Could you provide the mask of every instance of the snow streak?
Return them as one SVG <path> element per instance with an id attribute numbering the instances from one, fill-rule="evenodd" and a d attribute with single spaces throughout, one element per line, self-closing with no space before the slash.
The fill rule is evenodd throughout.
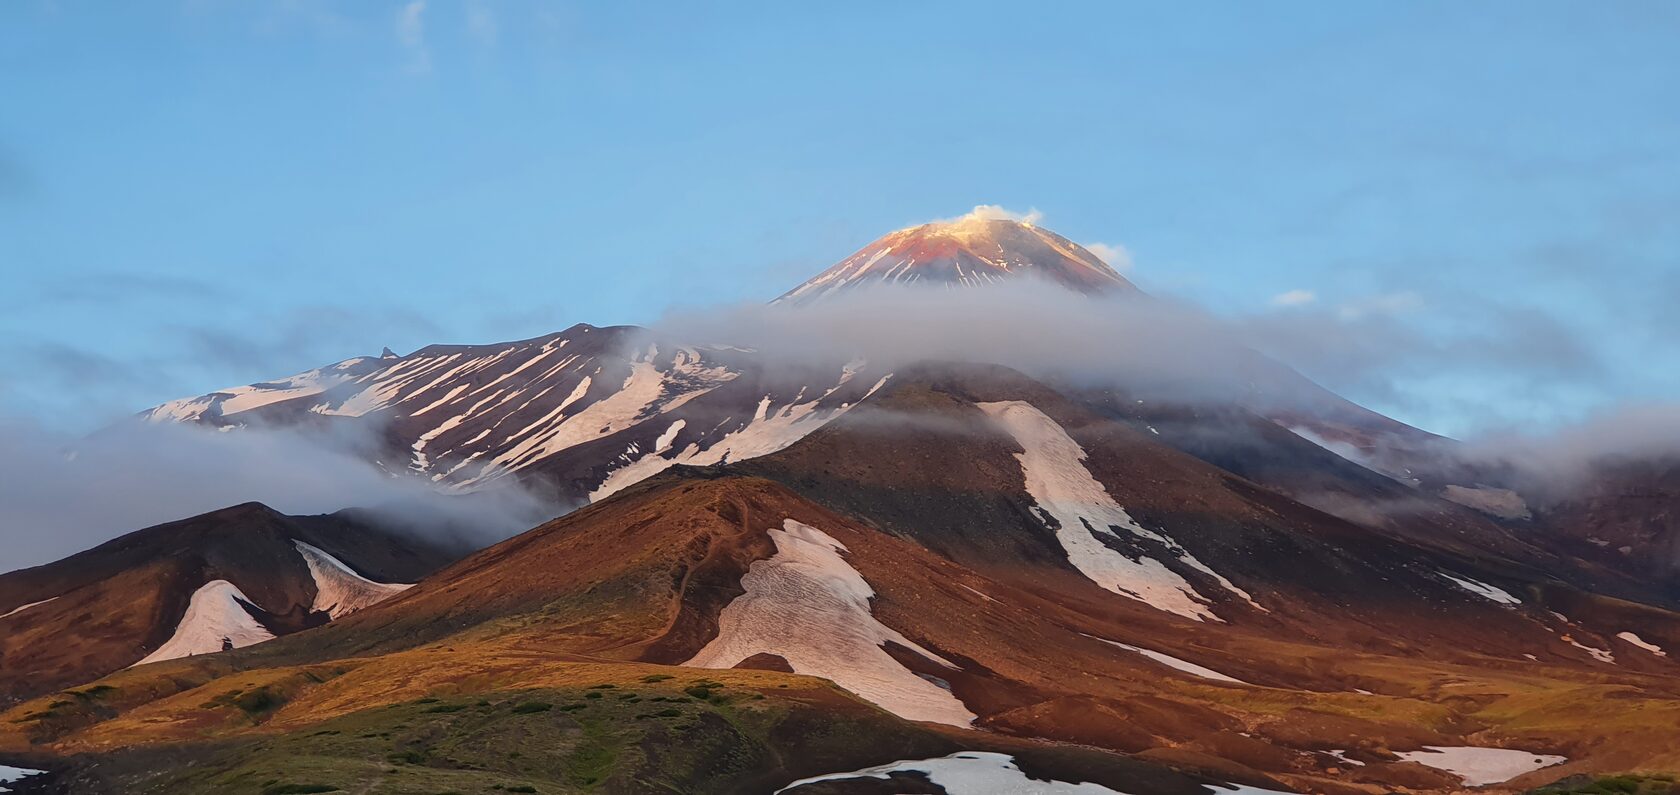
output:
<path id="1" fill-rule="evenodd" d="M 311 610 L 318 612 L 328 612 L 331 618 L 335 619 L 385 600 L 411 587 L 411 584 L 390 584 L 375 582 L 361 576 L 341 561 L 322 550 L 302 541 L 294 540 L 294 544 L 307 565 L 316 584 L 316 593 Z"/>
<path id="2" fill-rule="evenodd" d="M 1056 422 L 1027 402 L 1009 401 L 978 404 L 1024 448 L 1016 457 L 1021 463 L 1027 492 L 1036 503 L 1047 526 L 1052 524 L 1072 566 L 1102 587 L 1157 608 L 1200 621 L 1206 619 L 1221 621 L 1208 607 L 1209 602 L 1188 580 L 1156 559 L 1140 553 L 1136 560 L 1109 547 L 1102 539 L 1120 539 L 1114 528 L 1123 529 L 1136 539 L 1157 547 L 1180 563 L 1203 574 L 1255 608 L 1264 610 L 1250 595 L 1202 563 L 1172 539 L 1139 526 L 1083 465 L 1086 453 Z"/>
<path id="3" fill-rule="evenodd" d="M 187 610 L 170 639 L 134 665 L 223 651 L 224 640 L 228 640 L 235 649 L 272 639 L 274 635 L 254 618 L 243 606 L 251 602 L 239 588 L 226 580 L 214 580 L 199 588 L 192 596 Z"/>
<path id="4" fill-rule="evenodd" d="M 847 547 L 818 529 L 787 518 L 781 528 L 768 531 L 778 551 L 771 558 L 754 562 L 740 583 L 745 592 L 724 608 L 719 617 L 719 635 L 683 665 L 707 668 L 729 668 L 758 653 L 782 656 L 796 673 L 821 676 L 903 718 L 967 727 L 977 717 L 948 691 L 907 669 L 882 648 L 889 641 L 955 671 L 956 666 L 874 619 L 869 605 L 875 591 L 841 555 Z"/>

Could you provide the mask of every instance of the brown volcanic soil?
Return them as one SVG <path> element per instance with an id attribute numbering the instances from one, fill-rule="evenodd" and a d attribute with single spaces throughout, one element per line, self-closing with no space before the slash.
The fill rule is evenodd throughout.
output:
<path id="1" fill-rule="evenodd" d="M 1490 582 L 1519 567 L 1500 561 L 1497 568 L 1409 544 L 1296 503 L 1112 421 L 1090 413 L 1030 379 L 1000 368 L 942 366 L 900 376 L 882 394 L 785 451 L 738 465 L 733 470 L 772 478 L 834 509 L 968 567 L 1047 599 L 1072 604 L 1091 615 L 1127 615 L 1130 622 L 1159 626 L 1166 614 L 1101 590 L 1071 568 L 1053 534 L 1031 513 L 1013 440 L 994 428 L 973 403 L 1027 399 L 1060 423 L 1089 454 L 1085 464 L 1139 523 L 1170 535 L 1199 558 L 1256 596 L 1269 612 L 1257 612 L 1189 568 L 1174 569 L 1220 601 L 1214 611 L 1246 627 L 1276 631 L 1287 626 L 1294 637 L 1373 651 L 1402 652 L 1410 645 L 1436 646 L 1451 654 L 1472 650 L 1517 656 L 1531 645 L 1545 646 L 1531 620 L 1456 588 L 1435 573 L 1443 568 Z M 1470 644 L 1441 632 L 1452 614 L 1484 624 Z"/>
<path id="2" fill-rule="evenodd" d="M 1620 572 L 1654 578 L 1665 585 L 1668 598 L 1680 604 L 1680 459 L 1645 462 L 1604 462 L 1595 467 L 1590 478 L 1540 506 L 1535 521 L 1540 531 L 1571 555 L 1602 563 Z"/>
<path id="3" fill-rule="evenodd" d="M 390 582 L 413 582 L 455 556 L 448 549 L 378 528 L 350 513 L 315 517 L 288 517 L 254 502 L 131 533 L 51 564 L 0 575 L 0 613 L 30 602 L 53 600 L 0 620 L 0 704 L 85 682 L 132 664 L 171 637 L 194 591 L 210 580 L 226 579 L 238 586 L 262 613 L 257 617 L 278 635 L 324 622 L 327 617 L 308 614 L 315 595 L 315 583 L 291 540 L 298 539 L 322 548 L 370 577 Z"/>
<path id="4" fill-rule="evenodd" d="M 193 740 L 207 730 L 241 730 L 238 710 L 205 708 L 259 688 L 278 693 L 283 704 L 250 731 L 294 732 L 355 711 L 443 692 L 475 693 L 640 676 L 652 662 L 686 659 L 715 633 L 716 617 L 747 566 L 772 552 L 764 532 L 789 517 L 822 529 L 849 547 L 849 561 L 877 591 L 876 617 L 963 669 L 935 671 L 993 733 L 974 737 L 1041 737 L 1129 752 L 1226 780 L 1315 789 L 1350 780 L 1433 789 L 1451 788 L 1438 774 L 1384 755 L 1426 744 L 1501 744 L 1570 756 L 1576 762 L 1534 776 L 1662 762 L 1680 734 L 1680 684 L 1674 677 L 1558 658 L 1543 664 L 1500 657 L 1504 625 L 1533 623 L 1514 611 L 1454 603 L 1427 614 L 1397 612 L 1401 592 L 1381 594 L 1395 639 L 1366 649 L 1351 641 L 1369 630 L 1307 621 L 1335 610 L 1305 584 L 1254 590 L 1273 613 L 1231 612 L 1229 624 L 1192 622 L 1151 610 L 1043 566 L 971 568 L 814 504 L 775 482 L 691 469 L 664 477 L 463 560 L 398 598 L 320 628 L 236 652 L 125 671 L 104 681 L 113 690 L 53 718 L 38 718 L 44 699 L 6 714 L 0 749 L 44 741 L 65 752 Z M 1094 635 L 1161 650 L 1263 686 L 1232 685 L 1184 675 L 1085 636 Z M 684 677 L 726 674 L 776 689 L 775 661 L 761 660 L 734 673 L 670 669 Z M 1370 765 L 1353 770 L 1321 752 L 1335 747 L 1369 754 Z M 1606 719 L 1590 705 L 1613 697 L 1635 720 Z M 902 757 L 879 749 L 869 765 Z M 916 654 L 898 653 L 908 667 L 925 665 Z"/>
<path id="5" fill-rule="evenodd" d="M 1422 469 L 1461 467 L 1452 457 L 1453 442 L 1441 438 L 1408 453 L 1407 463 L 1419 468 L 1415 487 L 1352 462 L 1293 433 L 1279 422 L 1312 426 L 1306 415 L 1286 415 L 1276 421 L 1240 408 L 1138 401 L 1121 391 L 1084 389 L 1072 392 L 1084 406 L 1126 423 L 1208 463 L 1292 499 L 1414 545 L 1440 549 L 1456 555 L 1486 559 L 1522 578 L 1556 578 L 1591 591 L 1673 607 L 1680 606 L 1680 592 L 1665 561 L 1680 549 L 1680 533 L 1664 533 L 1665 526 L 1679 527 L 1666 507 L 1680 500 L 1680 478 L 1648 478 L 1648 467 L 1633 483 L 1619 482 L 1613 469 L 1591 494 L 1544 511 L 1532 521 L 1498 519 L 1437 496 L 1445 483 L 1481 483 L 1475 471 L 1444 473 Z M 1621 541 L 1593 545 L 1587 537 L 1636 538 L 1629 553 L 1618 552 Z"/>
<path id="6" fill-rule="evenodd" d="M 778 659 L 761 658 L 735 671 L 698 671 L 657 665 L 686 659 L 716 634 L 719 611 L 740 592 L 739 576 L 774 551 L 766 533 L 790 518 L 820 529 L 847 546 L 847 560 L 873 588 L 876 618 L 961 668 L 951 672 L 902 649 L 888 648 L 901 665 L 942 679 L 978 718 L 976 732 L 938 729 L 970 749 L 1037 737 L 1122 752 L 1221 779 L 1302 791 L 1451 790 L 1453 779 L 1392 756 L 1427 744 L 1499 746 L 1569 756 L 1570 763 L 1516 779 L 1507 788 L 1540 784 L 1568 773 L 1680 767 L 1680 666 L 1612 639 L 1624 629 L 1660 643 L 1680 635 L 1674 614 L 1511 574 L 1524 568 L 1499 559 L 1459 557 L 1334 518 L 1171 448 L 1011 373 L 955 371 L 917 373 L 786 451 L 729 468 L 679 469 L 464 559 L 398 597 L 334 623 L 247 649 L 120 672 L 100 683 L 110 690 L 38 699 L 0 715 L 0 749 L 91 753 L 173 742 L 192 744 L 210 732 L 288 736 L 372 708 L 428 697 L 629 682 L 662 670 L 688 684 L 709 677 L 780 699 L 819 699 L 825 709 L 883 715 L 837 690 L 777 671 Z M 990 426 L 974 401 L 1030 399 L 1088 451 L 1088 468 L 1142 524 L 1166 533 L 1259 599 L 1264 611 L 1227 598 L 1213 606 L 1224 622 L 1186 620 L 1098 588 L 1069 566 L 1053 537 L 1030 511 L 1012 440 Z M 1154 649 L 1253 684 L 1217 682 L 1177 671 L 1098 638 Z M 1524 599 L 1511 608 L 1468 593 L 1437 574 L 1443 569 L 1490 582 Z M 791 778 L 904 758 L 901 749 L 872 745 L 842 768 L 780 771 Z M 1619 665 L 1599 662 L 1564 637 L 1615 652 Z M 236 706 L 255 692 L 278 705 L 253 715 Z M 1344 749 L 1367 765 L 1352 767 L 1325 752 Z"/>

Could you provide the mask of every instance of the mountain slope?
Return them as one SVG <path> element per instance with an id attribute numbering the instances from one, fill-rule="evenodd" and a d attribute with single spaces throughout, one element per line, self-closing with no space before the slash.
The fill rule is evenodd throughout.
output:
<path id="1" fill-rule="evenodd" d="M 816 357 L 798 364 L 752 350 L 667 338 L 639 328 L 579 326 L 532 340 L 483 346 L 430 346 L 407 356 L 353 359 L 285 379 L 167 403 L 143 415 L 154 421 L 183 421 L 222 427 L 302 425 L 373 438 L 367 458 L 386 471 L 425 477 L 448 489 L 469 490 L 511 480 L 564 507 L 588 504 L 671 467 L 723 465 L 778 451 L 845 414 L 892 379 L 887 367 L 866 360 Z M 1180 384 L 1181 374 L 1104 379 L 1072 369 L 1056 384 L 1074 401 L 1129 424 L 1259 487 L 1394 536 L 1468 555 L 1489 554 L 1610 596 L 1674 606 L 1680 584 L 1670 560 L 1675 534 L 1647 511 L 1651 499 L 1607 485 L 1567 505 L 1526 492 L 1505 473 L 1465 462 L 1452 442 L 1358 406 L 1235 340 L 1223 340 L 1210 384 Z M 993 288 L 1005 299 L 1011 286 L 1035 280 L 1116 299 L 1111 311 L 1147 310 L 1158 305 L 1083 249 L 1035 225 L 977 215 L 895 231 L 782 298 L 787 313 L 814 311 L 809 305 L 870 285 L 939 284 Z M 1169 336 L 1127 340 L 1150 355 L 1173 358 L 1178 341 Z M 1583 524 L 1605 528 L 1596 535 L 1576 532 Z"/>
<path id="2" fill-rule="evenodd" d="M 989 217 L 976 213 L 951 221 L 929 223 L 889 233 L 775 300 L 795 304 L 806 303 L 860 288 L 885 285 L 976 287 L 1001 283 L 1020 278 L 1044 280 L 1084 294 L 1137 293 L 1137 289 L 1094 253 L 1053 232 L 1028 223 Z"/>
<path id="3" fill-rule="evenodd" d="M 1568 758 L 1522 782 L 1615 765 L 1659 764 L 1674 740 L 1677 682 L 1661 660 L 1644 669 L 1619 646 L 1616 665 L 1539 648 L 1548 632 L 1532 623 L 1526 587 L 1521 607 L 1502 604 L 1438 577 L 1387 587 L 1375 573 L 1364 576 L 1390 621 L 1361 632 L 1304 616 L 1334 612 L 1356 594 L 1230 575 L 1266 608 L 1226 610 L 1224 621 L 1196 621 L 1081 582 L 1078 571 L 1053 561 L 1014 575 L 970 568 L 851 517 L 819 507 L 781 485 L 713 470 L 674 471 L 458 562 L 396 599 L 312 630 L 230 653 L 132 669 L 107 678 L 85 706 L 32 702 L 6 714 L 0 750 L 30 741 L 65 752 L 190 748 L 207 726 L 287 739 L 340 731 L 352 736 L 303 755 L 354 760 L 424 748 L 433 777 L 484 768 L 475 738 L 512 720 L 511 707 L 533 699 L 568 708 L 551 720 L 588 731 L 643 731 L 648 708 L 621 713 L 623 699 L 672 698 L 672 739 L 706 737 L 708 709 L 748 710 L 758 694 L 772 712 L 820 707 L 809 719 L 828 728 L 767 735 L 770 762 L 699 773 L 691 789 L 710 792 L 745 769 L 767 790 L 796 779 L 965 750 L 1046 749 L 1041 737 L 1135 755 L 1125 777 L 1103 779 L 1122 792 L 1156 792 L 1136 763 L 1152 763 L 1280 790 L 1353 792 L 1350 786 L 1452 791 L 1458 779 L 1399 756 L 1427 746 L 1513 748 Z M 912 715 L 929 698 L 962 705 L 980 731 L 955 727 L 912 741 L 923 753 L 910 756 L 892 712 Z M 782 619 L 826 592 L 850 603 L 805 630 Z M 343 787 L 369 765 L 309 762 L 312 780 Z M 199 766 L 198 776 L 275 775 L 242 756 Z M 772 574 L 797 543 L 817 543 L 807 573 Z M 610 771 L 690 771 L 635 754 Z M 1633 720 L 1607 719 L 1588 706 L 1612 692 Z M 237 703 L 254 691 L 264 694 L 256 730 Z M 1394 619 L 1403 609 L 1431 616 L 1433 632 Z M 829 695 L 789 669 L 841 683 Z M 1045 774 L 1066 780 L 1077 767 L 1058 759 Z M 865 661 L 853 646 L 859 637 L 882 657 Z M 1025 534 L 1039 519 L 1024 512 L 1012 532 Z M 641 739 L 642 753 L 668 754 L 663 743 Z M 936 685 L 923 697 L 906 690 L 910 681 Z M 1571 637 L 1584 645 L 1598 641 L 1582 626 Z M 1549 653 L 1541 662 L 1521 657 L 1522 647 Z M 1652 614 L 1646 626 L 1673 626 L 1673 618 Z M 491 761 L 498 777 L 520 772 Z"/>
<path id="4" fill-rule="evenodd" d="M 729 467 L 678 467 L 448 567 L 403 595 L 313 630 L 218 657 L 212 678 L 221 688 L 339 659 L 363 661 L 327 682 L 288 687 L 285 706 L 264 721 L 271 730 L 292 730 L 475 681 L 533 682 L 545 665 L 729 666 L 744 673 L 820 675 L 857 698 L 901 717 L 1104 748 L 1232 780 L 1284 782 L 1284 788 L 1315 791 L 1351 785 L 1447 791 L 1457 779 L 1402 757 L 1430 746 L 1512 749 L 1567 758 L 1526 783 L 1577 771 L 1663 765 L 1680 711 L 1680 668 L 1659 650 L 1680 646 L 1680 616 L 1570 588 L 1518 563 L 1394 537 L 1306 507 L 1179 451 L 1013 371 L 967 365 L 933 365 L 900 373 L 868 401 L 783 450 Z M 120 675 L 107 681 L 136 703 L 134 716 L 88 727 L 42 721 L 36 737 L 105 744 L 138 728 L 161 741 L 193 731 L 203 688 L 147 707 L 160 691 Z M 1615 692 L 1630 720 L 1606 720 L 1588 705 Z M 176 668 L 174 679 L 204 682 Z"/>
<path id="5" fill-rule="evenodd" d="M 694 340 L 670 340 L 635 327 L 578 327 L 524 341 L 479 346 L 433 345 L 405 356 L 361 357 L 278 380 L 172 401 L 142 413 L 146 419 L 238 428 L 247 425 L 317 425 L 374 437 L 374 462 L 387 471 L 418 475 L 455 489 L 473 489 L 503 478 L 518 479 L 567 506 L 588 503 L 674 464 L 711 465 L 776 451 L 835 417 L 882 384 L 889 373 L 865 361 L 811 361 L 796 365 L 751 351 Z M 779 299 L 789 310 L 870 285 L 1008 286 L 1042 280 L 1081 293 L 1148 302 L 1152 301 L 1087 250 L 1043 228 L 1016 221 L 973 215 L 892 232 Z M 1372 450 L 1425 450 L 1441 439 L 1347 402 L 1276 362 L 1233 343 L 1228 391 L 1218 399 L 1310 434 Z M 1425 455 L 1409 452 L 1406 460 L 1422 467 Z M 1172 345 L 1172 340 L 1136 341 L 1132 344 Z M 1136 392 L 1147 385 L 1122 384 Z"/>
<path id="6" fill-rule="evenodd" d="M 430 346 L 407 356 L 356 360 L 287 379 L 167 403 L 141 415 L 153 422 L 181 421 L 219 427 L 304 425 L 365 433 L 378 439 L 376 463 L 387 471 L 422 476 L 449 488 L 472 489 L 508 476 L 531 483 L 563 505 L 582 504 L 660 470 L 657 455 L 690 464 L 720 463 L 778 449 L 851 406 L 885 379 L 860 362 L 771 369 L 750 352 L 725 347 L 676 345 L 633 327 L 598 328 L 582 324 L 558 333 L 526 341 L 478 346 Z"/>
<path id="7" fill-rule="evenodd" d="M 411 583 L 457 556 L 453 549 L 388 531 L 350 512 L 318 517 L 289 517 L 254 502 L 133 532 L 54 563 L 0 575 L 0 702 L 7 702 L 90 680 L 133 664 L 222 651 L 224 638 L 236 648 L 313 626 L 398 592 L 393 583 Z"/>

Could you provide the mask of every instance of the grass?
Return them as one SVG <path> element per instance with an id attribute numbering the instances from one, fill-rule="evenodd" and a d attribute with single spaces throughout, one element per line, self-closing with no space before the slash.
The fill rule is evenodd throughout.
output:
<path id="1" fill-rule="evenodd" d="M 600 718 L 581 722 L 582 731 L 577 744 L 565 761 L 567 776 L 571 783 L 587 787 L 602 782 L 614 768 L 624 740 Z"/>
<path id="2" fill-rule="evenodd" d="M 810 754 L 810 742 L 822 745 L 825 760 L 838 747 L 889 745 L 898 750 L 949 753 L 949 747 L 925 730 L 898 723 L 873 710 L 834 711 L 835 704 L 810 704 L 808 690 L 794 701 L 741 699 L 725 704 L 694 701 L 681 694 L 680 681 L 605 688 L 584 686 L 475 694 L 460 701 L 415 700 L 368 709 L 280 733 L 249 734 L 231 743 L 223 739 L 197 748 L 172 746 L 170 752 L 179 754 L 130 788 L 184 795 L 235 792 L 261 793 L 366 792 L 381 795 L 436 795 L 440 793 L 537 792 L 558 795 L 601 791 L 677 791 L 711 795 L 764 789 L 769 783 L 760 778 L 786 755 Z M 648 715 L 641 697 L 665 698 L 670 706 Z M 867 760 L 849 756 L 835 762 L 837 770 Z M 639 698 L 587 698 L 607 692 Z"/>
<path id="3" fill-rule="evenodd" d="M 1536 795 L 1680 795 L 1680 783 L 1676 783 L 1676 776 L 1669 774 L 1622 774 L 1618 775 L 1592 777 L 1583 775 L 1570 777 L 1560 782 L 1535 790 Z"/>

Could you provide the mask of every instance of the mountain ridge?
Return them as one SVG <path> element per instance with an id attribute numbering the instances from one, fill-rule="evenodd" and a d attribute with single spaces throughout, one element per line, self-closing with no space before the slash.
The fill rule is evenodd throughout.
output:
<path id="1" fill-rule="evenodd" d="M 1018 278 L 1038 279 L 1084 294 L 1140 294 L 1137 288 L 1091 251 L 1051 231 L 1023 221 L 988 216 L 977 211 L 957 219 L 924 224 L 888 233 L 776 299 L 772 303 L 804 304 L 855 289 L 887 285 L 929 287 L 979 287 L 999 284 Z"/>

